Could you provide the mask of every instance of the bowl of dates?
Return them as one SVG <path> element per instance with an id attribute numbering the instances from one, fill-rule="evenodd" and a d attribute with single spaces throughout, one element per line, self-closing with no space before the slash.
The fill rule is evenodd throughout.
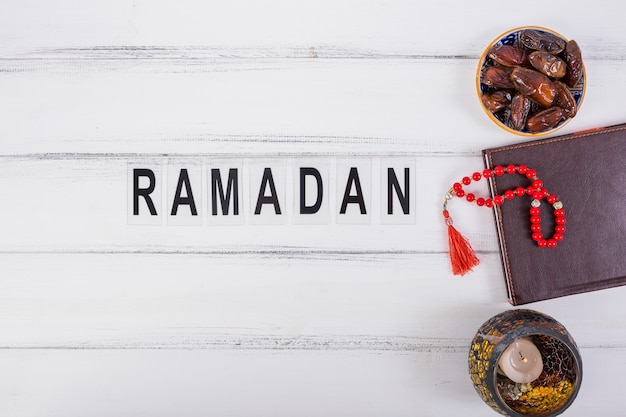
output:
<path id="1" fill-rule="evenodd" d="M 537 136 L 551 133 L 567 124 L 577 113 L 582 103 L 585 92 L 585 69 L 583 64 L 581 51 L 575 40 L 569 40 L 550 29 L 534 26 L 526 26 L 506 32 L 494 40 L 485 50 L 480 59 L 476 79 L 478 94 L 486 114 L 499 126 L 512 133 L 525 136 Z"/>

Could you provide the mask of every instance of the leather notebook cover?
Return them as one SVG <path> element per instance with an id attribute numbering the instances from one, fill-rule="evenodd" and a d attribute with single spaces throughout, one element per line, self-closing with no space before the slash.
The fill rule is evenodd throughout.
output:
<path id="1" fill-rule="evenodd" d="M 523 164 L 535 170 L 549 192 L 558 196 L 563 205 L 566 219 L 564 238 L 554 249 L 538 247 L 531 237 L 529 214 L 531 196 L 516 197 L 495 208 L 495 218 L 502 261 L 510 303 L 517 305 L 584 292 L 598 290 L 626 284 L 626 124 L 496 148 L 483 150 L 485 166 L 491 169 L 498 165 Z M 497 176 L 489 180 L 492 195 L 502 195 L 506 190 L 529 186 L 531 181 L 521 174 Z M 542 233 L 545 239 L 552 237 L 554 226 L 553 208 L 544 198 L 541 202 Z"/>

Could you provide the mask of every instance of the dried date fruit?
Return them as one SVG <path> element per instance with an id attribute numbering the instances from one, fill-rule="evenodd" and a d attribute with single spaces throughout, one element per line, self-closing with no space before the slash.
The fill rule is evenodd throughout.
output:
<path id="1" fill-rule="evenodd" d="M 494 45 L 488 53 L 488 56 L 496 62 L 504 66 L 510 67 L 519 66 L 528 66 L 528 57 L 525 51 L 517 47 L 509 45 Z"/>
<path id="2" fill-rule="evenodd" d="M 563 112 L 561 108 L 557 106 L 554 106 L 529 117 L 527 121 L 527 128 L 530 133 L 536 133 L 545 131 L 555 127 L 563 118 L 564 116 Z"/>
<path id="3" fill-rule="evenodd" d="M 529 62 L 535 69 L 548 76 L 554 78 L 561 78 L 566 75 L 567 64 L 562 59 L 547 52 L 543 51 L 533 51 L 528 57 Z"/>
<path id="4" fill-rule="evenodd" d="M 513 89 L 514 87 L 513 81 L 511 79 L 511 73 L 510 69 L 506 69 L 504 68 L 491 66 L 484 69 L 482 74 L 481 81 L 485 85 L 496 88 L 509 89 Z"/>
<path id="5" fill-rule="evenodd" d="M 484 94 L 482 97 L 482 101 L 489 111 L 493 113 L 507 107 L 511 102 L 511 96 L 509 92 L 505 91 L 494 91 L 496 92 Z"/>
<path id="6" fill-rule="evenodd" d="M 560 125 L 563 120 L 573 118 L 577 113 L 579 98 L 574 94 L 579 94 L 584 70 L 580 48 L 574 40 L 568 41 L 555 34 L 536 28 L 516 31 L 488 49 L 480 69 L 480 87 L 482 103 L 495 119 L 512 130 L 533 134 L 546 132 Z"/>
<path id="7" fill-rule="evenodd" d="M 526 47 L 530 49 L 544 51 L 553 54 L 557 54 L 561 52 L 565 49 L 566 43 L 563 39 L 551 33 L 535 29 L 525 29 L 520 32 L 520 42 Z"/>
<path id="8" fill-rule="evenodd" d="M 517 93 L 511 101 L 511 112 L 509 122 L 509 128 L 520 131 L 523 130 L 526 124 L 526 121 L 531 108 L 531 101 L 521 93 Z"/>
<path id="9" fill-rule="evenodd" d="M 577 112 L 577 104 L 574 97 L 569 89 L 563 82 L 559 81 L 555 81 L 554 85 L 556 89 L 556 94 L 554 104 L 562 109 L 565 117 L 571 118 L 575 116 Z"/>
<path id="10" fill-rule="evenodd" d="M 551 80 L 545 75 L 537 71 L 525 68 L 515 67 L 511 73 L 511 79 L 516 89 L 521 93 L 529 98 L 545 107 L 550 107 L 556 94 L 556 90 Z"/>
<path id="11" fill-rule="evenodd" d="M 576 86 L 580 80 L 583 74 L 583 65 L 581 51 L 575 40 L 569 40 L 566 45 L 564 55 L 567 68 L 564 82 L 570 87 Z"/>

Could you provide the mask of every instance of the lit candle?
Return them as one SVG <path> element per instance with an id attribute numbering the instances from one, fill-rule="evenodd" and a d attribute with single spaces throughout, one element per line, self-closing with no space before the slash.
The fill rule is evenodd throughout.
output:
<path id="1" fill-rule="evenodd" d="M 537 379 L 543 371 L 543 363 L 540 352 L 531 340 L 525 337 L 521 337 L 515 341 L 505 349 L 498 362 L 501 372 L 514 382 L 519 383 L 528 383 Z"/>

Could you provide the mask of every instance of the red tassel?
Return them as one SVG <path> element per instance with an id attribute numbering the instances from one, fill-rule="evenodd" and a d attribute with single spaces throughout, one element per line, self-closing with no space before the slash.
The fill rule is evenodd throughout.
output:
<path id="1" fill-rule="evenodd" d="M 469 242 L 453 225 L 452 219 L 449 215 L 448 211 L 444 209 L 443 215 L 448 226 L 448 236 L 450 256 L 453 275 L 463 275 L 471 271 L 473 267 L 477 266 L 480 262 Z"/>

